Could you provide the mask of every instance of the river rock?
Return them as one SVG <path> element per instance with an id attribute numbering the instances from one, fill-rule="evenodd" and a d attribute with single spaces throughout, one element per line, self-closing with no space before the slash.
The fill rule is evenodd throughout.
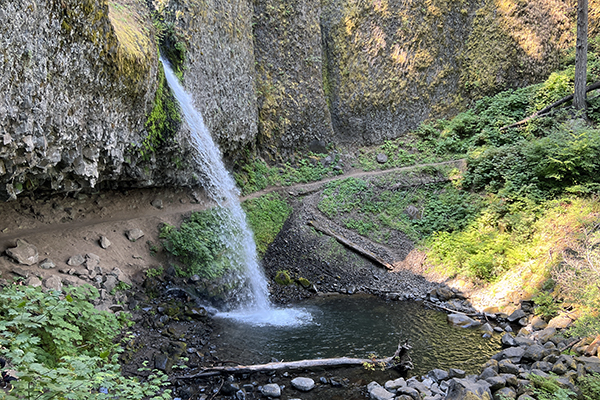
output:
<path id="1" fill-rule="evenodd" d="M 296 377 L 298 378 L 294 378 L 291 382 L 292 386 L 297 389 L 306 392 L 311 390 L 315 387 L 315 383 L 313 379 L 304 377 Z"/>
<path id="2" fill-rule="evenodd" d="M 414 400 L 421 400 L 421 396 L 418 390 L 417 389 L 406 386 L 407 387 L 402 387 L 398 388 L 396 393 L 399 395 L 404 395 L 409 396 Z"/>
<path id="3" fill-rule="evenodd" d="M 528 346 L 522 356 L 523 360 L 536 361 L 538 361 L 542 359 L 545 355 L 545 351 L 543 347 L 541 345 L 537 344 L 533 344 L 533 345 Z"/>
<path id="4" fill-rule="evenodd" d="M 36 264 L 39 260 L 39 254 L 37 248 L 33 245 L 22 239 L 16 239 L 16 247 L 12 248 L 6 249 L 6 255 L 13 259 L 15 261 L 20 264 L 27 265 L 31 265 Z"/>
<path id="5" fill-rule="evenodd" d="M 473 327 L 481 325 L 481 322 L 475 320 L 463 314 L 449 314 L 447 317 L 448 322 L 453 325 L 458 327 L 465 328 Z"/>
<path id="6" fill-rule="evenodd" d="M 508 359 L 515 363 L 519 363 L 521 360 L 525 351 L 526 350 L 522 347 L 513 347 L 503 350 L 500 354 L 500 359 Z"/>
<path id="7" fill-rule="evenodd" d="M 519 372 L 519 366 L 513 363 L 510 359 L 504 359 L 498 362 L 499 373 L 505 373 L 517 375 Z"/>
<path id="8" fill-rule="evenodd" d="M 387 390 L 378 383 L 374 381 L 367 385 L 367 389 L 369 393 L 370 398 L 374 400 L 389 400 L 394 398 L 395 394 Z"/>
<path id="9" fill-rule="evenodd" d="M 136 228 L 126 231 L 126 236 L 129 241 L 134 242 L 144 236 L 144 232 L 141 230 L 137 228 Z"/>
<path id="10" fill-rule="evenodd" d="M 466 371 L 459 369 L 454 368 L 450 368 L 448 372 L 448 378 L 464 378 L 466 375 Z"/>
<path id="11" fill-rule="evenodd" d="M 517 395 L 516 391 L 513 389 L 509 387 L 503 387 L 496 391 L 493 398 L 495 400 L 509 400 L 516 399 Z"/>
<path id="12" fill-rule="evenodd" d="M 395 392 L 398 388 L 407 386 L 407 384 L 404 378 L 398 378 L 398 379 L 387 381 L 384 385 L 385 389 L 389 391 Z"/>
<path id="13" fill-rule="evenodd" d="M 104 249 L 107 249 L 111 244 L 110 240 L 105 236 L 101 235 L 103 236 L 100 236 L 99 243 L 100 247 Z"/>
<path id="14" fill-rule="evenodd" d="M 504 347 L 510 347 L 515 346 L 517 345 L 515 340 L 514 336 L 509 333 L 507 333 L 503 335 L 501 339 L 501 342 Z"/>
<path id="15" fill-rule="evenodd" d="M 430 371 L 429 370 L 428 376 L 434 381 L 438 383 L 442 381 L 446 380 L 449 378 L 449 374 L 447 371 L 440 369 L 434 369 Z"/>
<path id="16" fill-rule="evenodd" d="M 523 318 L 527 316 L 527 315 L 522 309 L 518 309 L 509 315 L 508 319 L 510 322 L 514 322 Z"/>
<path id="17" fill-rule="evenodd" d="M 479 329 L 483 332 L 486 333 L 490 333 L 490 334 L 494 332 L 494 328 L 490 325 L 492 324 L 486 322 L 486 323 L 482 325 Z"/>
<path id="18" fill-rule="evenodd" d="M 504 377 L 497 375 L 499 376 L 493 376 L 486 379 L 485 380 L 486 382 L 490 384 L 490 389 L 493 393 L 497 390 L 506 386 L 506 380 Z"/>
<path id="19" fill-rule="evenodd" d="M 458 379 L 454 378 L 448 382 L 450 382 L 447 395 L 445 400 L 463 400 L 467 399 L 472 400 L 492 400 L 492 394 L 489 388 L 489 384 L 484 381 L 477 381 L 466 379 Z"/>
<path id="20" fill-rule="evenodd" d="M 484 368 L 479 376 L 479 379 L 486 380 L 489 378 L 493 377 L 498 376 L 498 370 L 493 367 L 486 367 L 488 368 Z"/>
<path id="21" fill-rule="evenodd" d="M 549 321 L 548 326 L 549 327 L 559 329 L 564 329 L 571 325 L 572 321 L 567 315 L 560 315 L 558 316 L 553 318 Z"/>
<path id="22" fill-rule="evenodd" d="M 264 396 L 271 397 L 280 397 L 281 395 L 281 388 L 276 384 L 266 384 L 261 388 L 261 392 Z"/>

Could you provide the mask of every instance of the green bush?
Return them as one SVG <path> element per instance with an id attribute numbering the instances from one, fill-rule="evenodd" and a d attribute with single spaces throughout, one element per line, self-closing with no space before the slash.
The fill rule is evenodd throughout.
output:
<path id="1" fill-rule="evenodd" d="M 578 378 L 578 386 L 581 391 L 582 396 L 584 400 L 595 400 L 600 399 L 600 374 L 596 373 L 592 373 Z"/>
<path id="2" fill-rule="evenodd" d="M 111 313 L 96 310 L 89 301 L 98 297 L 98 291 L 91 286 L 67 287 L 64 293 L 53 291 L 45 293 L 38 287 L 11 285 L 0 291 L 0 354 L 11 363 L 19 379 L 12 382 L 14 388 L 9 394 L 0 391 L 7 399 L 109 399 L 114 398 L 141 399 L 151 397 L 155 399 L 170 399 L 170 392 L 160 388 L 167 384 L 166 376 L 151 375 L 146 382 L 140 382 L 135 378 L 122 377 L 117 356 L 123 350 L 113 341 L 127 324 L 126 320 Z"/>
<path id="3" fill-rule="evenodd" d="M 258 253 L 263 256 L 268 247 L 273 241 L 283 226 L 288 217 L 291 213 L 292 209 L 280 195 L 275 193 L 271 193 L 252 200 L 245 201 L 242 205 L 247 215 L 249 224 L 253 231 Z"/>
<path id="4" fill-rule="evenodd" d="M 219 208 L 193 213 L 178 229 L 173 226 L 165 225 L 161 230 L 160 236 L 164 241 L 164 246 L 167 251 L 178 258 L 183 265 L 183 275 L 188 276 L 196 274 L 202 277 L 212 279 L 222 276 L 226 271 L 235 268 L 231 257 L 226 256 L 233 250 L 228 248 L 228 242 L 235 236 L 236 230 L 235 224 L 231 223 L 229 211 Z"/>

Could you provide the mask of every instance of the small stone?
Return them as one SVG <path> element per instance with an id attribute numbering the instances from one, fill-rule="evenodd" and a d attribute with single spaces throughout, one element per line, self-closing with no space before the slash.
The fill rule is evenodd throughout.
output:
<path id="1" fill-rule="evenodd" d="M 136 228 L 126 231 L 126 237 L 132 242 L 134 242 L 144 236 L 144 235 L 143 231 L 137 228 Z"/>
<path id="2" fill-rule="evenodd" d="M 56 265 L 51 259 L 47 258 L 40 262 L 39 267 L 43 269 L 52 269 L 56 267 Z"/>
<path id="3" fill-rule="evenodd" d="M 304 377 L 297 377 L 292 380 L 291 383 L 293 387 L 301 391 L 302 391 L 306 392 L 311 390 L 315 387 L 315 383 L 313 379 Z"/>
<path id="4" fill-rule="evenodd" d="M 7 249 L 5 251 L 8 256 L 20 264 L 27 265 L 31 265 L 36 264 L 39 260 L 39 254 L 37 248 L 33 245 L 21 239 L 16 239 L 16 247 Z"/>
<path id="5" fill-rule="evenodd" d="M 67 265 L 72 266 L 77 266 L 82 265 L 85 261 L 84 255 L 78 254 L 71 257 L 67 260 Z"/>
<path id="6" fill-rule="evenodd" d="M 111 245 L 111 243 L 107 237 L 102 235 L 99 240 L 99 244 L 101 248 L 106 249 Z"/>
<path id="7" fill-rule="evenodd" d="M 388 161 L 388 157 L 386 154 L 382 153 L 378 153 L 376 157 L 376 161 L 380 164 L 383 164 L 387 162 Z"/>
<path id="8" fill-rule="evenodd" d="M 281 395 L 281 388 L 276 384 L 266 384 L 261 388 L 261 392 L 264 396 L 271 397 L 280 397 Z"/>
<path id="9" fill-rule="evenodd" d="M 162 199 L 157 199 L 159 198 L 155 199 L 151 202 L 151 204 L 152 206 L 158 209 L 163 209 L 163 203 Z"/>

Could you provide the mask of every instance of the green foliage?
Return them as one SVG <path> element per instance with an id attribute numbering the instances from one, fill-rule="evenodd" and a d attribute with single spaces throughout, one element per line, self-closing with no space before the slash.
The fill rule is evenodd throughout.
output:
<path id="1" fill-rule="evenodd" d="M 284 163 L 278 166 L 269 167 L 265 161 L 259 158 L 254 158 L 238 167 L 238 172 L 234 173 L 235 179 L 237 184 L 241 189 L 243 194 L 247 194 L 262 190 L 268 186 L 276 186 L 280 185 L 287 186 L 299 183 L 304 183 L 321 180 L 328 176 L 334 176 L 342 173 L 341 169 L 336 168 L 338 161 L 337 159 L 327 166 L 325 166 L 324 159 L 327 155 L 318 155 L 309 153 L 306 158 L 301 159 L 297 164 Z"/>
<path id="2" fill-rule="evenodd" d="M 90 286 L 65 288 L 65 294 L 53 291 L 46 293 L 35 287 L 13 285 L 4 288 L 0 294 L 0 354 L 11 362 L 20 379 L 13 381 L 13 390 L 3 398 L 11 399 L 105 399 L 114 398 L 141 399 L 151 397 L 155 399 L 170 399 L 169 391 L 161 390 L 167 383 L 166 376 L 151 375 L 147 381 L 140 383 L 137 379 L 120 376 L 117 354 L 123 350 L 113 341 L 124 326 L 114 314 L 96 310 L 89 301 L 99 296 L 97 290 Z"/>
<path id="3" fill-rule="evenodd" d="M 585 400 L 595 400 L 600 399 L 600 374 L 596 373 L 591 373 L 578 378 L 578 387 L 581 391 L 582 398 Z"/>
<path id="4" fill-rule="evenodd" d="M 277 271 L 276 276 L 275 274 L 274 281 L 278 284 L 284 286 L 285 286 L 289 285 L 293 283 L 293 281 L 289 273 L 289 271 L 285 270 L 279 270 L 281 271 Z"/>
<path id="5" fill-rule="evenodd" d="M 228 242 L 235 235 L 236 229 L 230 218 L 227 210 L 216 208 L 210 210 L 193 213 L 178 229 L 169 225 L 163 226 L 160 235 L 164 242 L 164 246 L 167 251 L 178 258 L 183 265 L 180 272 L 187 277 L 197 274 L 202 277 L 212 279 L 222 276 L 225 272 L 236 267 L 232 260 L 232 257 L 228 257 L 232 250 L 228 248 Z"/>
<path id="6" fill-rule="evenodd" d="M 263 256 L 268 247 L 273 241 L 283 226 L 288 217 L 291 213 L 292 209 L 280 195 L 275 193 L 271 193 L 252 200 L 245 201 L 242 206 L 247 216 L 248 222 L 253 231 L 258 253 Z"/>
<path id="7" fill-rule="evenodd" d="M 566 400 L 572 398 L 577 394 L 566 388 L 561 387 L 558 383 L 555 376 L 550 376 L 547 378 L 539 376 L 534 374 L 530 374 L 529 377 L 534 386 L 534 392 L 538 400 Z"/>
<path id="8" fill-rule="evenodd" d="M 154 278 L 162 276 L 164 272 L 164 268 L 161 266 L 157 266 L 159 267 L 152 268 L 148 268 L 146 271 L 147 278 L 148 277 L 154 277 Z"/>
<path id="9" fill-rule="evenodd" d="M 533 300 L 535 304 L 535 314 L 545 319 L 551 318 L 557 315 L 560 309 L 560 305 L 558 301 L 554 297 L 551 292 L 541 291 L 534 296 Z"/>
<path id="10" fill-rule="evenodd" d="M 174 97 L 166 83 L 164 72 L 161 65 L 158 72 L 158 81 L 153 108 L 147 118 L 145 126 L 148 135 L 141 144 L 140 153 L 144 160 L 149 160 L 152 154 L 174 136 L 181 124 L 181 119 L 178 106 Z"/>

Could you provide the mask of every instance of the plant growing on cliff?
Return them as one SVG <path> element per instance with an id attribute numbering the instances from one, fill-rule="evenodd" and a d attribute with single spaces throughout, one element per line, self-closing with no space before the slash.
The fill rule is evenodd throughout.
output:
<path id="1" fill-rule="evenodd" d="M 170 391 L 162 389 L 167 384 L 165 376 L 151 375 L 143 383 L 135 378 L 121 376 L 118 355 L 122 350 L 114 339 L 128 323 L 113 314 L 96 310 L 89 301 L 98 296 L 98 291 L 91 286 L 67 287 L 64 293 L 55 291 L 44 292 L 38 287 L 11 285 L 0 291 L 0 354 L 11 363 L 19 380 L 11 382 L 13 389 L 7 393 L 1 392 L 8 400 L 27 399 L 107 399 L 115 397 L 133 399 L 151 398 L 156 399 L 170 399 Z"/>
<path id="2" fill-rule="evenodd" d="M 245 201 L 242 206 L 247 215 L 248 221 L 252 229 L 259 254 L 264 255 L 268 247 L 273 241 L 283 226 L 288 217 L 291 213 L 292 209 L 280 195 L 275 193 L 271 193 L 252 200 Z"/>

